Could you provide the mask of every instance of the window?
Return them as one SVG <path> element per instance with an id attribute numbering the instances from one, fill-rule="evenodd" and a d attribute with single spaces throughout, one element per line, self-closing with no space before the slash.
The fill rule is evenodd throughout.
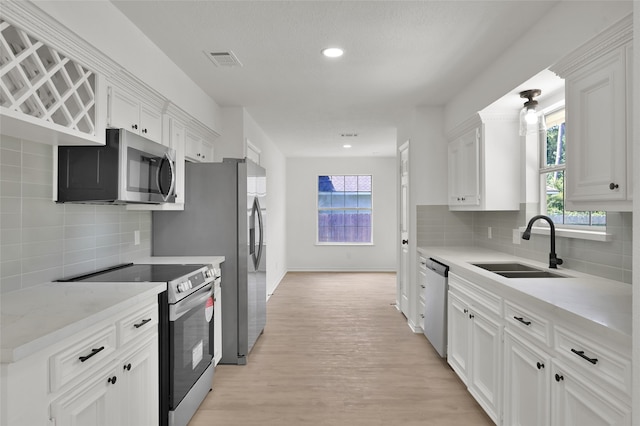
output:
<path id="1" fill-rule="evenodd" d="M 606 212 L 600 211 L 571 211 L 565 210 L 564 182 L 565 172 L 565 150 L 566 146 L 565 133 L 565 110 L 561 109 L 545 115 L 546 134 L 541 135 L 541 163 L 540 167 L 541 181 L 541 206 L 542 214 L 548 215 L 557 225 L 606 226 Z"/>
<path id="2" fill-rule="evenodd" d="M 318 177 L 318 191 L 317 204 L 318 208 L 317 239 L 318 243 L 323 244 L 343 243 L 348 244 L 372 244 L 372 175 L 326 175 Z"/>

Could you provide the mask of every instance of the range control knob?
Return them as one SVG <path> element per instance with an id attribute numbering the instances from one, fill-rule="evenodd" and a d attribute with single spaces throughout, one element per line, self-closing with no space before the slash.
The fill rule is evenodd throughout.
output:
<path id="1" fill-rule="evenodd" d="M 183 283 L 179 283 L 177 286 L 177 290 L 180 294 L 180 292 L 184 292 L 186 289 L 186 284 L 184 281 Z"/>
<path id="2" fill-rule="evenodd" d="M 193 288 L 193 284 L 191 280 L 189 279 L 187 282 L 187 289 L 191 289 Z"/>

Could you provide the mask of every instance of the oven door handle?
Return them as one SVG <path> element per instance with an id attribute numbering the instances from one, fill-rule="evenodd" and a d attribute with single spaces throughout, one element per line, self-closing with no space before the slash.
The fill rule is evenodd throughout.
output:
<path id="1" fill-rule="evenodd" d="M 174 304 L 170 305 L 169 310 L 169 321 L 175 321 L 194 308 L 204 305 L 208 298 L 213 296 L 213 283 L 209 283 L 204 287 L 192 294 Z"/>

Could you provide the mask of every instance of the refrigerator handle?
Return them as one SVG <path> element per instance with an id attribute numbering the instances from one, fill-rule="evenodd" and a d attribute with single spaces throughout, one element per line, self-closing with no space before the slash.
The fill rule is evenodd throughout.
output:
<path id="1" fill-rule="evenodd" d="M 253 256 L 255 252 L 255 213 L 256 209 L 255 204 L 255 200 L 254 203 L 252 207 L 252 211 L 249 220 L 249 254 Z"/>
<path id="2" fill-rule="evenodd" d="M 264 236 L 263 219 L 261 209 L 258 198 L 256 196 L 254 205 L 258 208 L 256 210 L 258 214 L 259 234 L 258 250 L 257 259 L 255 263 L 256 269 L 257 271 L 261 261 L 262 254 L 264 242 Z"/>

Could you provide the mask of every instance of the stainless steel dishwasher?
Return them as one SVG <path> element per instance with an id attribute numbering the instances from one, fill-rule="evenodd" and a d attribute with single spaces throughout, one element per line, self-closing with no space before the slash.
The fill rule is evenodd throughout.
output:
<path id="1" fill-rule="evenodd" d="M 449 267 L 431 258 L 426 260 L 426 274 L 424 294 L 425 301 L 423 331 L 426 337 L 436 350 L 443 359 L 446 355 L 447 341 L 447 309 L 448 275 Z"/>

